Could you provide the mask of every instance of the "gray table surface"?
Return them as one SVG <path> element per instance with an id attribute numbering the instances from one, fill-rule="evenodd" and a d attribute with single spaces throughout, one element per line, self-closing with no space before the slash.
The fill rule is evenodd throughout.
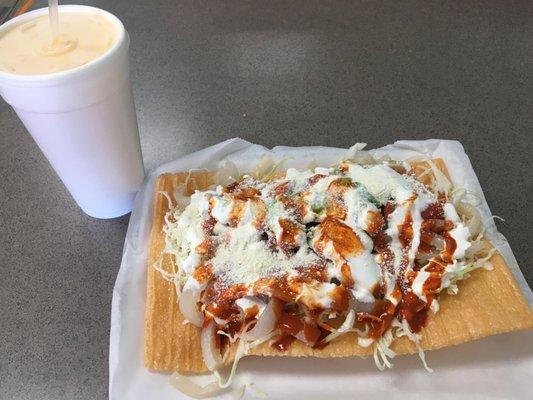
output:
<path id="1" fill-rule="evenodd" d="M 130 34 L 133 83 L 146 169 L 234 136 L 265 145 L 319 145 L 347 147 L 360 140 L 375 148 L 399 139 L 447 138 L 460 140 L 469 154 L 493 212 L 507 220 L 497 225 L 508 238 L 529 284 L 533 284 L 531 217 L 533 107 L 532 102 L 533 29 L 531 1 L 460 2 L 394 1 L 337 2 L 139 1 L 118 0 L 81 2 L 107 9 L 122 19 Z M 99 399 L 107 397 L 109 325 L 112 289 L 119 266 L 128 217 L 111 220 L 93 220 L 79 210 L 11 108 L 0 101 L 0 399 Z"/>

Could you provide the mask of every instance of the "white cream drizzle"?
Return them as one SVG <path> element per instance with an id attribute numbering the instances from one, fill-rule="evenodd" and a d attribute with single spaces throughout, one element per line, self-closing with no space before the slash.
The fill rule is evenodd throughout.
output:
<path id="1" fill-rule="evenodd" d="M 176 260 L 188 278 L 202 262 L 209 261 L 213 268 L 213 273 L 229 282 L 250 285 L 261 278 L 286 274 L 294 277 L 297 268 L 320 261 L 319 257 L 313 250 L 319 229 L 308 229 L 309 245 L 304 224 L 323 221 L 328 188 L 333 181 L 341 177 L 351 178 L 356 186 L 347 188 L 343 195 L 343 205 L 346 210 L 346 218 L 343 222 L 355 232 L 363 245 L 363 250 L 344 259 L 335 250 L 333 243 L 326 243 L 321 256 L 330 261 L 327 265 L 327 276 L 339 278 L 342 265 L 347 262 L 354 285 L 350 289 L 354 299 L 362 303 L 371 303 L 375 301 L 373 293 L 376 285 L 382 285 L 387 299 L 396 307 L 399 300 L 393 293 L 398 273 L 412 271 L 420 241 L 420 233 L 423 220 L 421 214 L 427 206 L 438 200 L 412 177 L 400 174 L 386 165 L 363 166 L 350 163 L 345 175 L 331 168 L 317 168 L 313 171 L 287 170 L 286 177 L 265 183 L 250 180 L 250 184 L 260 191 L 259 197 L 265 204 L 267 210 L 263 226 L 258 227 L 254 219 L 257 213 L 253 201 L 247 200 L 241 219 L 236 227 L 227 226 L 236 201 L 219 186 L 216 191 L 196 192 L 191 198 L 191 203 L 179 216 L 174 228 L 166 234 L 180 250 Z M 388 216 L 386 234 L 391 237 L 390 247 L 393 254 L 394 275 L 379 267 L 378 257 L 373 251 L 373 241 L 367 233 L 374 213 L 380 213 L 380 207 L 390 201 L 395 205 L 394 211 Z M 295 238 L 299 248 L 295 254 L 289 257 L 280 252 L 273 252 L 269 245 L 261 236 L 260 229 L 267 228 L 273 235 L 278 243 L 282 238 L 281 217 L 296 223 L 301 229 Z M 327 309 L 331 307 L 332 293 L 336 286 L 332 283 L 318 283 L 311 285 L 303 284 L 299 299 L 303 304 L 319 306 Z M 456 225 L 448 234 L 456 240 L 457 246 L 452 258 L 462 258 L 470 245 L 468 228 L 463 225 L 451 203 L 445 203 L 444 207 L 445 217 Z M 288 180 L 289 196 L 301 193 L 307 207 L 302 221 L 296 221 L 294 213 L 288 211 L 282 203 L 273 197 L 272 190 Z M 212 260 L 204 260 L 194 249 L 206 239 L 201 224 L 209 213 L 216 221 L 214 228 L 217 246 Z M 399 228 L 409 214 L 412 218 L 413 235 L 409 247 L 405 249 L 401 245 Z M 426 301 L 423 288 L 430 274 L 422 269 L 415 276 L 411 289 L 420 299 Z M 457 269 L 455 260 L 450 270 L 446 269 L 442 282 L 443 288 L 450 284 L 450 278 Z M 247 297 L 238 301 L 238 306 L 244 310 L 251 307 L 254 300 Z M 317 174 L 326 175 L 310 184 L 308 179 Z M 189 278 L 185 285 L 188 289 L 194 282 Z M 402 261 L 406 255 L 407 263 L 403 272 Z"/>

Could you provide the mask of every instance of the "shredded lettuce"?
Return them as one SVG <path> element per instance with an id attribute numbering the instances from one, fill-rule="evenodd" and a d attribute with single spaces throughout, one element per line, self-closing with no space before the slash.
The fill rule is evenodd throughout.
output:
<path id="1" fill-rule="evenodd" d="M 365 331 L 362 331 L 358 329 L 353 327 L 355 320 L 355 310 L 351 309 L 346 316 L 345 320 L 340 327 L 336 329 L 332 329 L 331 333 L 323 339 L 325 342 L 329 342 L 340 336 L 344 333 L 353 332 L 357 333 L 360 337 L 366 337 L 368 333 L 368 325 Z"/>
<path id="2" fill-rule="evenodd" d="M 420 335 L 416 334 L 417 333 L 412 332 L 406 319 L 401 321 L 395 320 L 391 329 L 395 329 L 395 336 L 400 337 L 405 336 L 417 346 L 418 352 L 419 357 L 422 362 L 424 367 L 428 372 L 432 373 L 433 371 L 428 365 L 425 358 L 425 353 L 420 343 Z"/>

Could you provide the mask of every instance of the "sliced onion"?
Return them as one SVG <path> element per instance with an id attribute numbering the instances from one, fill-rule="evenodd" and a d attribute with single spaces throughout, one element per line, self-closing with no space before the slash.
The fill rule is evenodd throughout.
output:
<path id="1" fill-rule="evenodd" d="M 260 339 L 264 337 L 274 330 L 276 326 L 277 318 L 273 305 L 273 301 L 270 301 L 258 317 L 257 322 L 254 327 L 250 330 L 242 334 L 239 338 L 245 341 L 252 341 Z"/>
<path id="2" fill-rule="evenodd" d="M 315 343 L 312 343 L 308 341 L 303 331 L 299 331 L 294 337 L 298 340 L 304 343 L 308 346 L 312 347 Z"/>
<path id="3" fill-rule="evenodd" d="M 485 251 L 485 244 L 481 241 L 474 241 L 470 243 L 472 244 L 471 245 L 465 252 L 465 254 L 467 258 L 472 258 L 478 254 L 484 251 Z"/>
<path id="4" fill-rule="evenodd" d="M 215 184 L 224 186 L 233 182 L 237 180 L 240 174 L 238 169 L 234 162 L 228 159 L 226 159 L 220 166 L 217 172 L 214 177 Z"/>
<path id="5" fill-rule="evenodd" d="M 425 262 L 430 260 L 435 257 L 439 256 L 440 252 L 441 251 L 436 250 L 434 251 L 430 251 L 429 253 L 421 252 L 418 253 L 416 259 L 420 261 L 424 261 Z"/>
<path id="6" fill-rule="evenodd" d="M 217 381 L 212 382 L 204 386 L 199 385 L 187 377 L 177 373 L 174 373 L 170 379 L 170 384 L 182 393 L 186 395 L 195 399 L 200 399 L 209 398 L 218 395 L 222 390 L 219 386 Z"/>
<path id="7" fill-rule="evenodd" d="M 431 168 L 433 172 L 434 178 L 435 178 L 436 190 L 441 193 L 448 194 L 452 188 L 452 185 L 450 181 L 447 177 L 431 160 L 427 160 L 427 161 Z"/>
<path id="8" fill-rule="evenodd" d="M 370 302 L 363 302 L 359 300 L 355 299 L 355 294 L 350 300 L 349 310 L 355 310 L 358 312 L 370 312 L 374 309 L 375 305 L 374 301 Z M 353 295 L 354 290 L 351 290 Z"/>
<path id="9" fill-rule="evenodd" d="M 206 327 L 202 328 L 201 339 L 201 346 L 203 358 L 205 363 L 207 367 L 210 371 L 214 371 L 222 365 L 222 358 L 221 353 L 215 342 L 216 329 L 216 325 L 214 321 L 211 321 Z"/>
<path id="10" fill-rule="evenodd" d="M 184 287 L 179 299 L 179 307 L 181 312 L 185 318 L 191 323 L 197 326 L 201 327 L 204 319 L 202 313 L 198 309 L 197 305 L 200 300 L 201 293 L 203 289 L 203 286 L 197 283 L 193 278 L 189 278 Z M 190 283 L 191 279 L 196 283 Z"/>
<path id="11" fill-rule="evenodd" d="M 483 226 L 481 220 L 480 214 L 476 207 L 468 203 L 464 202 L 458 202 L 455 206 L 458 213 L 462 216 L 466 217 L 467 221 L 466 227 L 469 228 L 470 236 L 476 238 L 482 230 Z"/>
<path id="12" fill-rule="evenodd" d="M 442 251 L 445 247 L 445 242 L 444 238 L 440 235 L 436 234 L 434 234 L 431 239 L 431 243 L 430 244 L 440 251 Z"/>

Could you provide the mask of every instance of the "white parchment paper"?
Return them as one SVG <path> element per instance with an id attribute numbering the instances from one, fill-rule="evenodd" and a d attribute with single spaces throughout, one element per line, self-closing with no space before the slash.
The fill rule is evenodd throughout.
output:
<path id="1" fill-rule="evenodd" d="M 424 370 L 417 356 L 401 356 L 393 360 L 395 367 L 384 372 L 378 371 L 371 359 L 350 358 L 334 359 L 247 357 L 240 362 L 234 389 L 252 382 L 272 399 L 350 399 L 354 398 L 391 399 L 426 399 L 467 398 L 472 399 L 533 398 L 533 333 L 529 331 L 494 336 L 474 342 L 426 353 L 428 362 L 435 372 L 431 375 Z M 122 261 L 113 292 L 109 363 L 109 393 L 112 400 L 140 399 L 165 400 L 187 398 L 169 385 L 167 375 L 150 372 L 143 367 L 143 338 L 147 258 L 155 179 L 162 172 L 181 172 L 193 169 L 217 169 L 224 159 L 230 159 L 243 171 L 249 170 L 266 153 L 277 159 L 290 157 L 286 166 L 306 168 L 312 160 L 322 165 L 330 165 L 346 154 L 346 149 L 319 147 L 276 147 L 271 150 L 240 139 L 231 139 L 161 166 L 150 174 L 136 199 L 125 241 Z M 456 141 L 429 140 L 425 141 L 401 141 L 369 152 L 378 156 L 386 154 L 397 160 L 418 156 L 443 158 L 449 168 L 454 186 L 474 192 L 480 197 L 480 207 L 489 238 L 506 259 L 529 303 L 533 307 L 533 295 L 522 274 L 506 239 L 497 231 L 473 168 L 461 144 Z M 221 398 L 235 398 L 235 392 L 227 391 Z M 255 398 L 253 391 L 246 389 L 244 398 Z"/>

